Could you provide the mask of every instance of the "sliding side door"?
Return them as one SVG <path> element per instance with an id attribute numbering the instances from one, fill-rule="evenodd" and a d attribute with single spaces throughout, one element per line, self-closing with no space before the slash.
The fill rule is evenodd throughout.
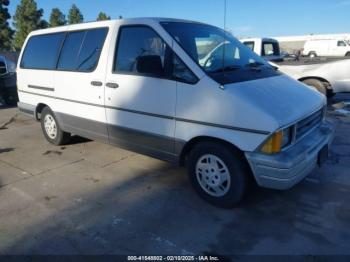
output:
<path id="1" fill-rule="evenodd" d="M 93 139 L 108 141 L 104 103 L 104 87 L 103 83 L 105 76 L 105 70 L 108 48 L 108 27 L 100 27 L 102 28 L 85 29 L 74 31 L 68 31 L 63 44 L 55 73 L 55 94 L 57 98 L 56 108 L 54 108 L 55 113 L 63 125 L 63 130 L 76 134 Z"/>

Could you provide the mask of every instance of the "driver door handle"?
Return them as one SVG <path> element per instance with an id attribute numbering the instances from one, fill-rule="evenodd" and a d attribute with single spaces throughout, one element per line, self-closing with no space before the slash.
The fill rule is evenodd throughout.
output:
<path id="1" fill-rule="evenodd" d="M 115 89 L 119 87 L 120 86 L 116 83 L 108 82 L 107 84 L 106 82 L 106 87 Z"/>

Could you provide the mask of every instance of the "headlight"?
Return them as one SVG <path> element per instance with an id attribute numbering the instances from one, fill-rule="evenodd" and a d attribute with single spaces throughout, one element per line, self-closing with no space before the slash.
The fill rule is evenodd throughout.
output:
<path id="1" fill-rule="evenodd" d="M 264 153 L 268 154 L 272 154 L 279 153 L 282 149 L 290 144 L 292 140 L 292 132 L 293 128 L 289 126 L 289 128 L 284 129 L 273 134 L 265 143 L 260 150 Z"/>

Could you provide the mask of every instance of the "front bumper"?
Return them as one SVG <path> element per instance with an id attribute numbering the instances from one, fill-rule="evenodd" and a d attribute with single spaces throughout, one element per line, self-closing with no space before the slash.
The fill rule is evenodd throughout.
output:
<path id="1" fill-rule="evenodd" d="M 259 186 L 269 188 L 282 190 L 289 189 L 306 177 L 317 165 L 319 152 L 323 147 L 332 143 L 334 135 L 334 128 L 332 124 L 326 122 L 303 138 L 295 144 L 286 150 L 276 155 L 268 155 L 256 152 L 246 152 L 245 155 L 250 165 L 256 180 Z"/>

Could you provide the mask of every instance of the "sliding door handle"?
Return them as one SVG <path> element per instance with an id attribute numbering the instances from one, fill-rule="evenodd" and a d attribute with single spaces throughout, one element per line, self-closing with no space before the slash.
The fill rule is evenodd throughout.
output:
<path id="1" fill-rule="evenodd" d="M 93 86 L 101 86 L 104 84 L 102 82 L 98 81 L 92 81 L 91 84 Z"/>
<path id="2" fill-rule="evenodd" d="M 106 87 L 115 89 L 119 87 L 120 86 L 116 83 L 108 82 L 110 83 L 106 83 Z"/>

